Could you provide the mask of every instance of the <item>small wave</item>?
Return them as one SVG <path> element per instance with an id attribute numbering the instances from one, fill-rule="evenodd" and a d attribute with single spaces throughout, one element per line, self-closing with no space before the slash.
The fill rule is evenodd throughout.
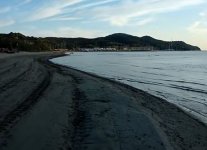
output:
<path id="1" fill-rule="evenodd" d="M 201 89 L 197 89 L 189 87 L 176 85 L 172 84 L 170 84 L 170 88 L 171 87 L 183 90 L 188 91 L 200 93 L 207 94 L 207 91 Z"/>

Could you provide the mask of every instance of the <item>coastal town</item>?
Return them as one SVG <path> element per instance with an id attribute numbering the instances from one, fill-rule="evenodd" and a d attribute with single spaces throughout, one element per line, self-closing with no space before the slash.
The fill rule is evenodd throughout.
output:
<path id="1" fill-rule="evenodd" d="M 76 50 L 86 52 L 103 51 L 153 51 L 154 49 L 154 47 L 148 46 L 144 47 L 123 47 L 113 48 L 115 47 L 103 48 L 98 47 L 92 48 L 79 48 Z"/>
<path id="2" fill-rule="evenodd" d="M 154 47 L 148 46 L 144 47 L 122 47 L 116 48 L 110 47 L 104 48 L 100 47 L 90 48 L 82 48 L 68 49 L 64 49 L 58 48 L 60 49 L 54 49 L 54 51 L 72 51 L 87 52 L 98 52 L 98 51 L 102 52 L 107 51 L 105 52 L 110 51 L 153 51 L 154 49 Z M 0 53 L 15 53 L 19 51 L 17 49 L 1 48 L 0 46 Z"/>
<path id="3" fill-rule="evenodd" d="M 0 46 L 0 53 L 14 53 L 18 52 L 17 49 L 16 49 L 2 48 Z"/>

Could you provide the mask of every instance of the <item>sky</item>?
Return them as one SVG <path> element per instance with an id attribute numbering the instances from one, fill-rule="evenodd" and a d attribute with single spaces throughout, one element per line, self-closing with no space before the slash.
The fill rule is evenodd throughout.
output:
<path id="1" fill-rule="evenodd" d="M 28 36 L 45 37 L 51 36 L 56 37 L 84 37 L 89 38 L 100 37 L 115 33 L 125 33 L 141 37 L 142 36 L 148 35 L 158 39 L 169 41 L 184 41 L 193 45 L 199 46 L 202 49 L 207 50 L 207 0 L 0 0 L 0 33 L 19 32 Z"/>

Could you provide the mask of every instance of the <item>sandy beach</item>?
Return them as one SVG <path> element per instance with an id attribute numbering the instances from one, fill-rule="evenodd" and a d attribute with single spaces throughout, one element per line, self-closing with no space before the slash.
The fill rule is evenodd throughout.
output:
<path id="1" fill-rule="evenodd" d="M 52 150 L 88 150 L 86 149 L 94 150 L 98 149 L 102 150 L 165 150 L 207 150 L 207 125 L 197 120 L 179 108 L 163 99 L 158 98 L 145 92 L 117 82 L 84 72 L 51 63 L 48 59 L 64 55 L 61 53 L 21 53 L 12 55 L 0 54 L 0 150 L 43 150 L 47 149 Z"/>

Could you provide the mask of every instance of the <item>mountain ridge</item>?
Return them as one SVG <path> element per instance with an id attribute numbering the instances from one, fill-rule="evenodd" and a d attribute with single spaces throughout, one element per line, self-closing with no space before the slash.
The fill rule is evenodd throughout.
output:
<path id="1" fill-rule="evenodd" d="M 34 37 L 26 36 L 20 33 L 12 33 L 12 32 L 8 34 L 0 34 L 0 48 L 14 49 L 28 51 L 39 51 L 50 50 L 65 49 L 77 51 L 84 48 L 94 49 L 97 48 L 113 48 L 119 51 L 124 50 L 128 51 L 135 50 L 139 51 L 140 50 L 158 50 L 162 51 L 173 50 L 185 51 L 192 50 L 201 50 L 198 46 L 194 46 L 186 43 L 182 41 L 165 41 L 156 39 L 150 36 L 146 36 L 140 37 L 131 35 L 124 33 L 115 33 L 104 37 L 90 38 L 92 39 L 79 37 L 79 38 L 54 37 L 47 37 L 43 38 L 39 37 Z"/>

